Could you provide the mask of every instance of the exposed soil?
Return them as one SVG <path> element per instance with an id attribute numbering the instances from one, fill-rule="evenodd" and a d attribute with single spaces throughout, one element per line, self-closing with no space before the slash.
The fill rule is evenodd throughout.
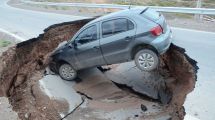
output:
<path id="1" fill-rule="evenodd" d="M 22 42 L 12 47 L 4 53 L 0 58 L 0 96 L 5 96 L 9 97 L 9 98 L 14 110 L 18 112 L 19 117 L 22 119 L 27 119 L 34 120 L 32 119 L 45 120 L 56 120 L 61 118 L 59 114 L 58 106 L 64 105 L 68 103 L 62 102 L 57 102 L 52 100 L 46 95 L 42 92 L 38 84 L 38 80 L 40 80 L 44 75 L 44 68 L 48 65 L 50 53 L 57 47 L 60 42 L 65 41 L 71 39 L 74 34 L 84 25 L 93 19 L 86 19 L 77 21 L 53 25 L 48 28 L 44 30 L 44 34 L 41 34 L 38 38 L 34 38 L 24 42 Z M 171 45 L 170 49 L 165 54 L 161 56 L 161 61 L 159 69 L 157 70 L 160 75 L 165 78 L 165 92 L 171 95 L 171 99 L 166 106 L 167 106 L 165 110 L 170 114 L 173 120 L 183 120 L 185 113 L 183 105 L 187 94 L 193 90 L 195 86 L 197 70 L 196 61 L 195 61 L 185 54 L 185 50 L 181 48 L 174 45 Z M 93 93 L 87 93 L 90 98 L 97 99 L 104 97 L 102 93 L 94 95 Z M 89 91 L 80 90 L 77 85 L 77 91 L 81 91 L 84 94 Z M 120 93 L 121 89 L 115 89 L 114 93 Z M 104 93 L 113 94 L 112 89 Z M 108 104 L 104 110 L 111 110 Z M 91 102 L 91 106 L 94 106 L 99 103 Z M 87 84 L 81 83 L 78 85 L 89 85 Z M 114 85 L 111 81 L 108 85 Z M 131 106 L 136 103 L 131 102 Z M 119 94 L 115 96 L 119 98 Z M 100 89 L 103 90 L 102 85 Z M 120 106 L 114 106 L 119 108 Z M 99 106 L 96 107 L 99 109 Z"/>
<path id="2" fill-rule="evenodd" d="M 162 61 L 160 69 L 160 73 L 165 76 L 166 79 L 165 80 L 167 88 L 168 91 L 171 92 L 172 96 L 172 98 L 167 109 L 173 111 L 172 115 L 172 119 L 174 120 L 177 119 L 181 119 L 184 117 L 185 113 L 183 105 L 187 95 L 189 93 L 195 88 L 195 84 L 197 79 L 197 70 L 199 69 L 197 65 L 196 66 L 197 62 L 189 57 L 186 53 L 185 55 L 185 49 L 179 47 L 174 45 L 171 45 L 169 50 L 168 50 L 166 54 L 165 54 L 161 57 Z"/>
<path id="3" fill-rule="evenodd" d="M 57 47 L 60 42 L 71 39 L 71 38 L 83 25 L 87 23 L 90 19 L 85 19 L 87 20 L 83 20 L 65 23 L 60 24 L 51 26 L 44 31 L 45 33 L 40 35 L 38 38 L 34 38 L 24 42 L 19 43 L 15 46 L 11 47 L 10 49 L 3 53 L 0 59 L 0 71 L 1 75 L 0 86 L 0 96 L 5 96 L 9 97 L 11 103 L 15 111 L 17 111 L 21 119 L 40 119 L 38 120 L 48 119 L 52 120 L 56 119 L 60 119 L 60 115 L 57 112 L 58 110 L 54 108 L 53 102 L 51 102 L 48 96 L 44 95 L 39 88 L 38 81 L 43 76 L 44 68 L 46 67 L 48 59 L 48 55 Z"/>

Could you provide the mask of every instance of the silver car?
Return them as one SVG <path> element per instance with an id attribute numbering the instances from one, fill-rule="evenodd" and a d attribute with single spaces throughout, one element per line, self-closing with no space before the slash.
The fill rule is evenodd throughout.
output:
<path id="1" fill-rule="evenodd" d="M 77 75 L 77 71 L 83 69 L 91 67 L 96 67 L 100 66 L 125 62 L 129 61 L 134 60 L 137 67 L 141 70 L 145 71 L 149 71 L 153 70 L 158 66 L 159 62 L 159 58 L 158 56 L 168 50 L 172 40 L 172 35 L 170 27 L 166 23 L 166 21 L 163 15 L 151 9 L 147 8 L 132 8 L 109 14 L 98 18 L 88 23 L 81 28 L 68 43 L 58 48 L 52 55 L 53 60 L 51 66 L 52 70 L 59 74 L 63 79 L 68 80 L 73 80 Z"/>

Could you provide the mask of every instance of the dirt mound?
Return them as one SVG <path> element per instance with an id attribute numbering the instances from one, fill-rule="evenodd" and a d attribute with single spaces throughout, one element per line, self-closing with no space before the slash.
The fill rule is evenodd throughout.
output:
<path id="1" fill-rule="evenodd" d="M 40 87 L 37 81 L 43 77 L 44 70 L 47 65 L 49 61 L 49 56 L 52 51 L 57 47 L 60 42 L 65 41 L 71 39 L 74 34 L 84 25 L 93 19 L 86 19 L 77 21 L 59 24 L 51 26 L 44 30 L 44 34 L 41 34 L 38 38 L 34 38 L 18 44 L 5 52 L 4 52 L 0 58 L 0 96 L 5 96 L 9 97 L 9 98 L 14 110 L 18 112 L 20 119 L 52 119 L 52 120 L 61 118 L 58 112 L 57 106 L 61 106 L 58 104 L 65 104 L 60 102 L 56 105 L 56 101 L 51 101 L 49 97 L 41 92 Z M 185 115 L 183 105 L 187 94 L 193 90 L 195 86 L 197 70 L 196 62 L 190 58 L 185 54 L 185 50 L 181 48 L 174 45 L 171 46 L 167 53 L 161 56 L 161 61 L 158 73 L 165 78 L 165 91 L 167 94 L 171 94 L 171 99 L 168 105 L 166 110 L 171 112 L 172 119 L 176 120 L 179 119 L 183 119 L 184 115 Z"/>

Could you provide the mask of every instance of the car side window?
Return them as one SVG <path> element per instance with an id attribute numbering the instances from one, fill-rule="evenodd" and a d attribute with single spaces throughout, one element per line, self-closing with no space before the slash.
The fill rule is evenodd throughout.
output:
<path id="1" fill-rule="evenodd" d="M 134 25 L 133 22 L 130 21 L 130 20 L 123 18 L 118 18 L 120 19 L 116 19 L 108 21 L 102 23 L 102 36 L 105 37 L 106 37 L 116 34 L 130 30 L 134 29 Z"/>
<path id="2" fill-rule="evenodd" d="M 76 40 L 75 38 L 76 43 L 81 44 L 85 44 L 90 42 L 93 41 L 97 40 L 97 30 L 96 25 L 94 25 L 92 26 L 87 28 L 80 33 L 79 34 L 76 38 Z"/>
<path id="3" fill-rule="evenodd" d="M 128 27 L 128 30 L 130 30 L 134 29 L 134 25 L 132 21 L 128 20 L 127 19 L 128 25 L 127 23 Z"/>

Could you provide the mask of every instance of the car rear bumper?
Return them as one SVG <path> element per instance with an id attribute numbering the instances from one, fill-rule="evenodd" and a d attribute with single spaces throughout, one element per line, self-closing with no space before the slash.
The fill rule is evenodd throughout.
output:
<path id="1" fill-rule="evenodd" d="M 163 34 L 151 42 L 151 45 L 155 47 L 160 55 L 161 54 L 162 54 L 166 52 L 170 46 L 172 42 L 172 32 L 170 28 L 168 26 L 168 28 L 165 34 Z"/>

